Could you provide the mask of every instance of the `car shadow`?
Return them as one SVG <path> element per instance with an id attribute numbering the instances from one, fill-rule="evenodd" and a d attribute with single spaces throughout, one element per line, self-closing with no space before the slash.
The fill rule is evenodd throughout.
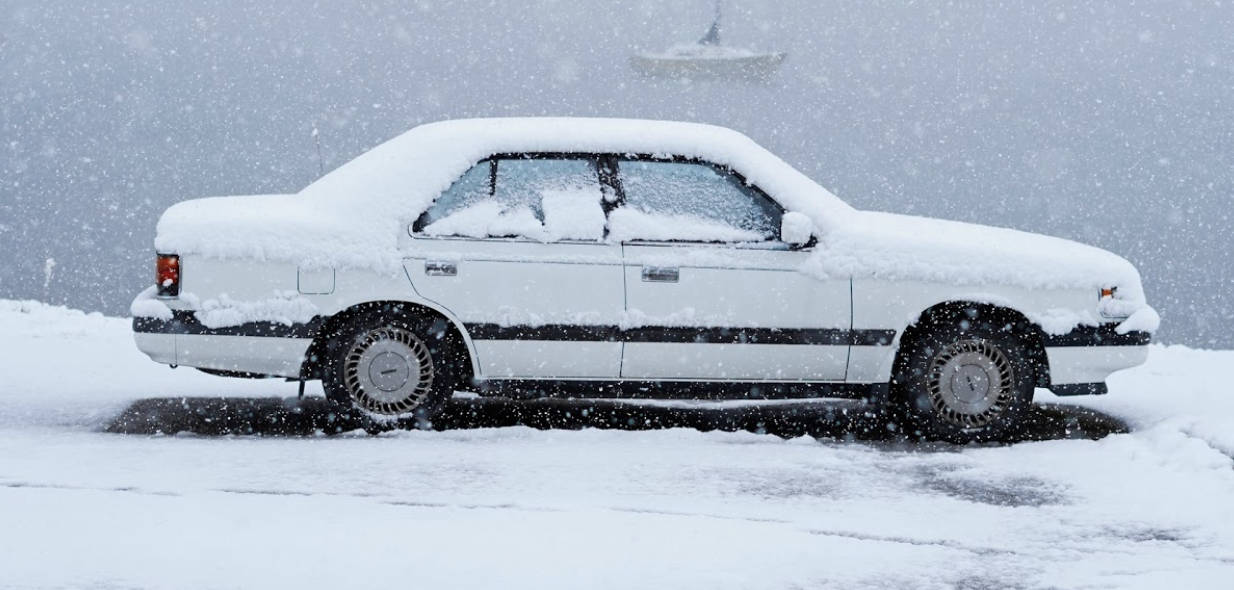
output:
<path id="1" fill-rule="evenodd" d="M 361 431 L 375 433 L 391 429 L 431 429 L 440 431 L 525 426 L 540 429 L 578 429 L 589 428 L 631 430 L 687 428 L 703 431 L 745 431 L 788 438 L 804 436 L 840 440 L 914 443 L 916 438 L 896 426 L 890 417 L 856 401 L 743 404 L 686 403 L 670 404 L 602 400 L 471 398 L 454 398 L 430 424 L 417 424 L 413 419 L 378 425 L 363 415 L 316 397 L 293 398 L 165 398 L 137 400 L 103 428 L 108 433 L 143 435 L 169 435 L 186 433 L 204 436 L 252 435 L 303 436 Z M 1130 431 L 1125 423 L 1115 417 L 1084 407 L 1055 404 L 1036 404 L 1022 426 L 1001 443 L 1069 439 L 1095 439 Z"/>

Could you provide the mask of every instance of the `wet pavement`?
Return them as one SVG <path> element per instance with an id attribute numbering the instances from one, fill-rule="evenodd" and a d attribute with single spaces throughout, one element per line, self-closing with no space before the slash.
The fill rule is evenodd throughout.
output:
<path id="1" fill-rule="evenodd" d="M 106 426 L 106 433 L 152 435 L 194 434 L 204 436 L 254 435 L 307 436 L 362 431 L 376 433 L 392 429 L 415 429 L 454 430 L 524 426 L 539 429 L 599 429 L 644 430 L 687 428 L 703 431 L 746 431 L 788 438 L 803 436 L 842 440 L 891 442 L 917 442 L 886 415 L 860 402 L 842 401 L 747 404 L 683 403 L 673 404 L 639 403 L 605 400 L 470 398 L 456 398 L 428 425 L 409 420 L 379 425 L 360 413 L 316 397 L 302 398 L 159 398 L 136 401 Z M 1091 409 L 1061 404 L 1036 404 L 1021 429 L 1007 437 L 1002 443 L 1072 439 L 1098 439 L 1130 430 L 1121 420 Z"/>

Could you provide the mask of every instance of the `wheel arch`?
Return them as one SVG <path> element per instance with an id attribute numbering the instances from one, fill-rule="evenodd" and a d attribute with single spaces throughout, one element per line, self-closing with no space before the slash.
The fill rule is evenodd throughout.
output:
<path id="1" fill-rule="evenodd" d="M 944 323 L 979 317 L 1002 323 L 1001 329 L 1014 330 L 1022 340 L 1034 371 L 1034 385 L 1040 388 L 1048 388 L 1051 383 L 1049 363 L 1044 344 L 1045 333 L 1041 326 L 1029 319 L 1023 312 L 1003 305 L 969 300 L 948 300 L 934 305 L 922 311 L 900 334 L 897 352 L 888 358 L 889 364 L 886 368 L 894 381 L 913 346 L 934 326 Z"/>
<path id="2" fill-rule="evenodd" d="M 328 341 L 347 321 L 371 310 L 389 309 L 394 313 L 410 314 L 442 319 L 459 339 L 462 353 L 466 355 L 465 366 L 470 367 L 470 375 L 460 376 L 459 386 L 464 386 L 480 374 L 473 343 L 459 320 L 447 311 L 421 302 L 413 302 L 402 300 L 373 300 L 353 304 L 327 317 L 321 327 L 317 332 L 303 359 L 300 371 L 301 378 L 305 380 L 320 379 L 324 365 L 323 354 Z"/>

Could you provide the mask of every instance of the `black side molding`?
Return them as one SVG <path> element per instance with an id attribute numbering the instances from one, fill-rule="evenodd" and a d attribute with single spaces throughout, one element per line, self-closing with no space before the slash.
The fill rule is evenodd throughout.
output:
<path id="1" fill-rule="evenodd" d="M 891 344 L 896 334 L 896 330 L 796 329 L 766 328 L 709 328 L 647 327 L 626 329 L 604 325 L 594 326 L 580 325 L 506 326 L 496 324 L 468 324 L 464 327 L 473 340 L 496 340 L 687 343 L 887 346 Z M 289 325 L 271 322 L 252 322 L 230 327 L 210 328 L 203 325 L 191 311 L 174 311 L 173 319 L 133 318 L 133 330 L 138 333 L 289 338 L 312 339 L 321 331 L 326 318 L 318 316 L 308 323 Z"/>
<path id="2" fill-rule="evenodd" d="M 311 339 L 318 333 L 324 324 L 326 318 L 317 316 L 307 323 L 294 323 L 289 325 L 273 322 L 252 322 L 230 327 L 210 328 L 202 324 L 191 311 L 174 311 L 172 320 L 137 317 L 133 318 L 133 332 L 141 333 L 224 336 L 237 336 Z"/>
<path id="3" fill-rule="evenodd" d="M 502 340 L 681 343 L 890 346 L 895 338 L 897 331 L 888 329 L 822 329 L 649 327 L 624 329 L 614 326 L 598 326 L 557 324 L 537 326 L 504 326 L 497 324 L 468 324 L 464 327 L 473 340 Z M 307 323 L 251 322 L 236 326 L 210 328 L 204 325 L 189 311 L 174 311 L 172 320 L 139 317 L 133 319 L 133 331 L 141 333 L 314 339 L 327 319 L 319 315 Z M 1044 347 L 1144 346 L 1151 342 L 1151 333 L 1135 331 L 1124 334 L 1117 334 L 1114 323 L 1097 326 L 1082 326 L 1064 335 L 1044 335 Z"/>
<path id="4" fill-rule="evenodd" d="M 550 325 L 534 326 L 504 326 L 496 324 L 466 324 L 467 333 L 475 340 L 587 341 L 602 342 L 655 343 L 758 344 L 888 346 L 895 339 L 896 330 L 802 329 L 772 328 L 646 327 L 623 329 L 613 326 Z"/>
<path id="5" fill-rule="evenodd" d="M 1106 346 L 1144 346 L 1149 344 L 1151 340 L 1151 332 L 1134 331 L 1119 335 L 1116 331 L 1116 324 L 1102 324 L 1098 326 L 1080 326 L 1065 335 L 1045 335 L 1044 342 L 1044 347 L 1083 347 Z"/>

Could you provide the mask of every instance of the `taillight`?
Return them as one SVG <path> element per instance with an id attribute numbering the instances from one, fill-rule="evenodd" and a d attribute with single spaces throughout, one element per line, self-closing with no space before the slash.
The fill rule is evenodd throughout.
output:
<path id="1" fill-rule="evenodd" d="M 156 274 L 157 296 L 174 297 L 179 295 L 180 291 L 180 263 L 178 255 L 168 255 L 158 254 L 156 264 Z"/>

